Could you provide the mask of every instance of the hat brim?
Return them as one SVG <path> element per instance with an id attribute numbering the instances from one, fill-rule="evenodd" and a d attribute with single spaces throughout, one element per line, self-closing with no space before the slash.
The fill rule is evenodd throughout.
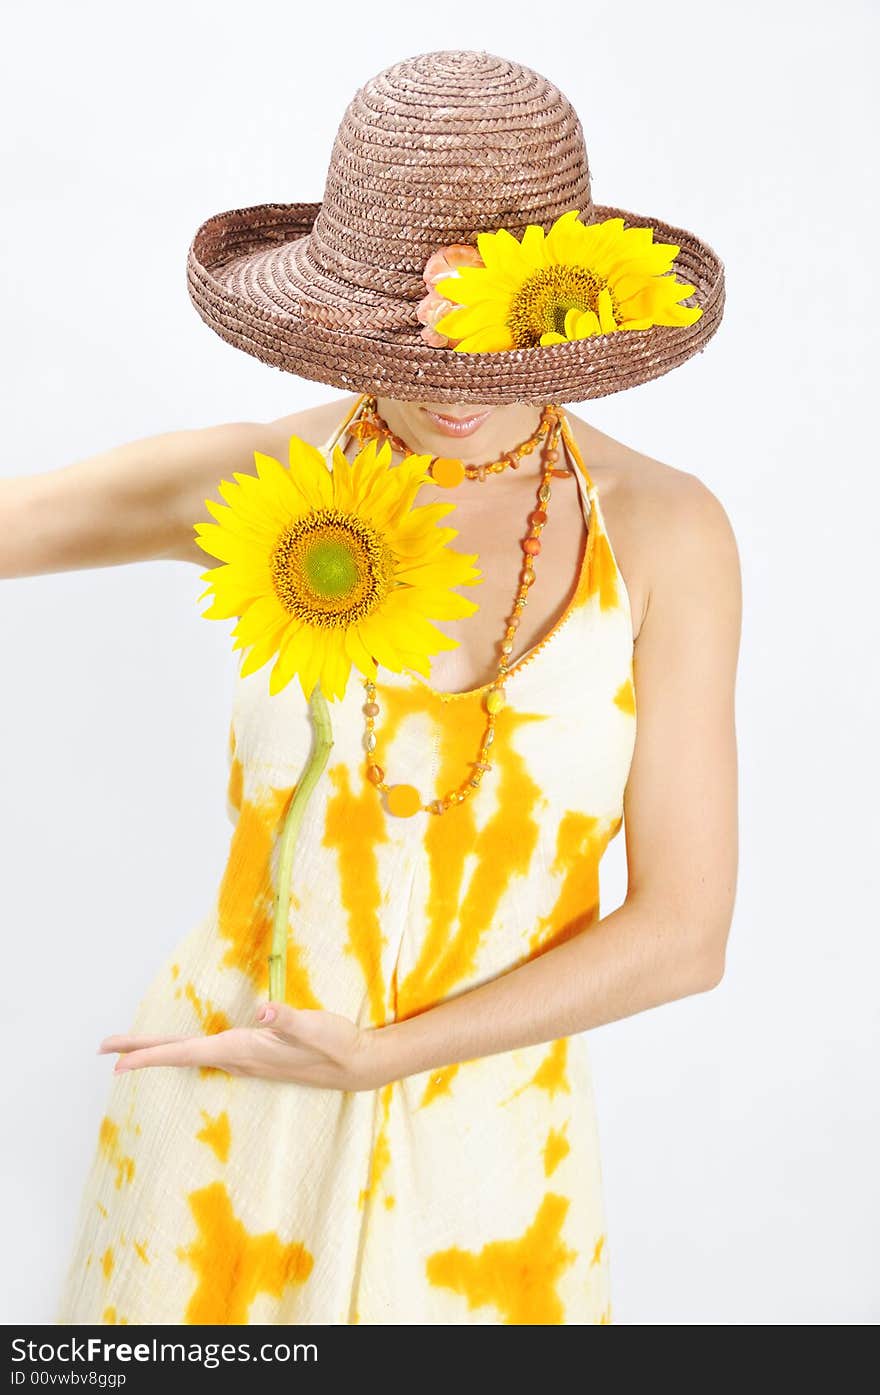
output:
<path id="1" fill-rule="evenodd" d="M 426 345 L 414 310 L 426 287 L 414 278 L 412 302 L 357 286 L 357 267 L 344 268 L 345 275 L 332 275 L 309 260 L 310 234 L 321 203 L 261 205 L 214 215 L 199 228 L 188 251 L 187 270 L 188 291 L 202 319 L 224 340 L 265 363 L 304 378 L 347 390 L 404 400 L 476 404 L 578 402 L 612 394 L 662 376 L 702 350 L 719 325 L 724 305 L 724 269 L 713 249 L 687 230 L 611 206 L 593 206 L 595 221 L 620 216 L 626 226 L 651 226 L 657 238 L 681 247 L 673 271 L 696 290 L 686 303 L 700 305 L 703 314 L 691 326 L 622 331 L 554 345 L 495 352 L 467 353 Z"/>

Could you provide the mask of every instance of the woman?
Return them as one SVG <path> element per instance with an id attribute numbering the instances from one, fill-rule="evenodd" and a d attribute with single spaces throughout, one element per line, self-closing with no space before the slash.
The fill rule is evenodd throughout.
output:
<path id="1" fill-rule="evenodd" d="M 356 393 L 268 424 L 238 423 L 141 440 L 51 474 L 5 484 L 4 573 L 15 575 L 167 557 L 205 564 L 205 498 L 267 456 L 306 471 L 300 441 L 324 448 L 336 480 L 368 440 L 386 442 L 390 476 L 412 452 L 432 461 L 418 503 L 445 503 L 461 549 L 481 562 L 476 614 L 452 606 L 439 621 L 449 651 L 425 673 L 415 662 L 381 665 L 372 680 L 353 665 L 333 705 L 333 747 L 296 839 L 285 993 L 268 998 L 267 960 L 281 823 L 313 743 L 306 687 L 268 688 L 266 658 L 239 678 L 230 736 L 231 853 L 212 908 L 156 973 L 130 1030 L 102 1043 L 119 1056 L 57 1320 L 62 1323 L 610 1323 L 609 1253 L 585 1030 L 715 986 L 722 976 L 737 871 L 737 794 L 734 690 L 740 627 L 738 551 L 722 505 L 695 477 L 641 455 L 558 407 L 659 376 L 704 346 L 720 319 L 724 278 L 711 248 L 678 229 L 667 262 L 650 238 L 620 243 L 621 230 L 650 222 L 593 205 L 579 122 L 564 96 L 537 73 L 487 53 L 425 54 L 380 73 L 355 95 L 337 135 L 322 205 L 271 205 L 210 219 L 190 248 L 189 287 L 201 316 L 230 343 L 288 370 Z M 624 905 L 599 919 L 598 862 L 625 817 L 628 881 Z M 308 660 L 312 682 L 329 654 L 315 640 Z"/>

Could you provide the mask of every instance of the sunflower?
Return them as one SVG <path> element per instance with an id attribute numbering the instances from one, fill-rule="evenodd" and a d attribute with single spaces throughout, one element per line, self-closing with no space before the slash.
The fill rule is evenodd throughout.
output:
<path id="1" fill-rule="evenodd" d="M 470 616 L 479 606 L 449 588 L 483 580 L 474 556 L 458 553 L 446 546 L 458 531 L 436 525 L 455 505 L 446 502 L 413 507 L 418 489 L 431 478 L 427 470 L 431 457 L 410 455 L 392 469 L 390 444 L 367 443 L 350 464 L 338 445 L 332 453 L 332 468 L 322 452 L 294 435 L 289 441 L 289 468 L 270 456 L 255 451 L 256 475 L 234 473 L 234 482 L 222 481 L 218 487 L 226 505 L 204 500 L 216 522 L 195 524 L 196 544 L 225 564 L 202 574 L 214 599 L 204 618 L 237 618 L 234 648 L 250 649 L 240 668 L 244 677 L 274 659 L 268 690 L 275 695 L 297 674 L 307 702 L 317 684 L 327 698 L 343 697 L 352 665 L 374 680 L 378 663 L 398 672 L 407 665 L 428 676 L 430 654 L 459 645 L 430 622 Z"/>
<path id="2" fill-rule="evenodd" d="M 643 330 L 655 325 L 680 326 L 693 324 L 703 311 L 680 304 L 696 289 L 668 274 L 680 249 L 676 244 L 654 243 L 651 227 L 625 227 L 622 217 L 591 224 L 580 223 L 578 210 L 570 210 L 557 219 L 547 234 L 538 225 L 528 225 L 520 242 L 506 229 L 478 235 L 477 246 L 483 266 L 459 266 L 454 274 L 436 282 L 435 291 L 456 304 L 456 308 L 435 322 L 434 330 L 454 341 L 454 352 L 498 351 L 554 344 L 622 330 Z"/>

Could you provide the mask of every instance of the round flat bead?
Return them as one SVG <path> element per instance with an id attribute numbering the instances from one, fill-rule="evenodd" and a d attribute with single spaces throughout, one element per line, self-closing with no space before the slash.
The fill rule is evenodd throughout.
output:
<path id="1" fill-rule="evenodd" d="M 454 458 L 442 457 L 436 457 L 430 468 L 431 477 L 438 486 L 445 488 L 452 488 L 458 486 L 465 477 L 465 467 L 462 461 Z"/>
<path id="2" fill-rule="evenodd" d="M 374 702 L 368 702 L 363 707 L 364 713 L 369 716 L 374 716 L 378 715 L 380 710 L 378 705 Z"/>
<path id="3" fill-rule="evenodd" d="M 400 817 L 408 817 L 418 812 L 421 808 L 421 799 L 417 790 L 412 785 L 400 784 L 391 787 L 387 796 L 388 807 L 391 813 Z"/>

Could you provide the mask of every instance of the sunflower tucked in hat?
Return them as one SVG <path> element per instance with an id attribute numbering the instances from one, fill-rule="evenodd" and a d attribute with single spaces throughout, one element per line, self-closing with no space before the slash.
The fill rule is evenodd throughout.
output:
<path id="1" fill-rule="evenodd" d="M 189 292 L 202 318 L 226 341 L 285 371 L 359 393 L 433 402 L 571 402 L 603 396 L 660 376 L 702 349 L 719 325 L 724 303 L 723 266 L 714 251 L 692 233 L 656 219 L 593 203 L 582 128 L 572 105 L 552 83 L 527 67 L 484 52 L 442 51 L 412 57 L 371 78 L 352 98 L 334 140 L 322 203 L 267 204 L 215 215 L 198 229 L 187 256 Z"/>

